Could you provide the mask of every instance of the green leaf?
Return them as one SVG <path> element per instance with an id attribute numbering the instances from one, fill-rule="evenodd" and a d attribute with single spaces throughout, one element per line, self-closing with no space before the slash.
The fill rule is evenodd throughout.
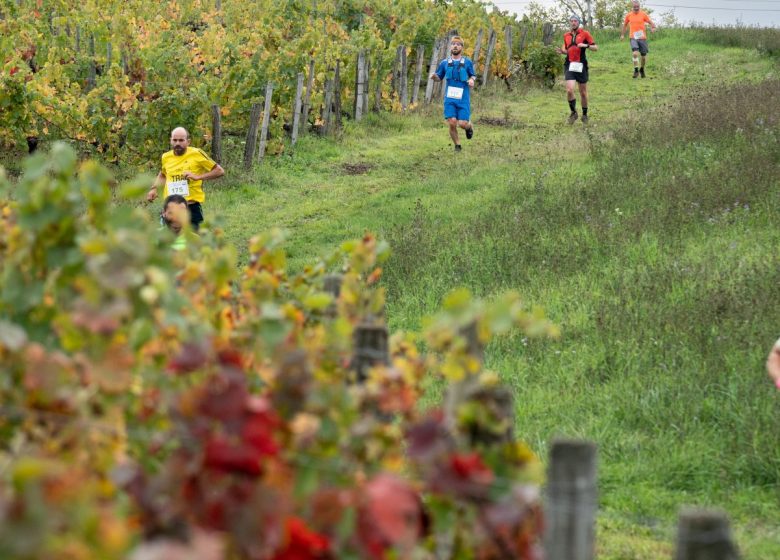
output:
<path id="1" fill-rule="evenodd" d="M 119 197 L 126 200 L 134 200 L 140 198 L 149 190 L 150 186 L 153 182 L 153 175 L 145 174 L 139 176 L 132 180 L 121 185 L 119 189 Z"/>
<path id="2" fill-rule="evenodd" d="M 13 352 L 20 350 L 27 343 L 27 335 L 24 329 L 17 325 L 0 319 L 0 344 Z"/>
<path id="3" fill-rule="evenodd" d="M 310 294 L 304 298 L 303 303 L 304 307 L 313 311 L 321 311 L 327 308 L 333 302 L 333 297 L 329 294 L 322 292 L 318 292 Z"/>

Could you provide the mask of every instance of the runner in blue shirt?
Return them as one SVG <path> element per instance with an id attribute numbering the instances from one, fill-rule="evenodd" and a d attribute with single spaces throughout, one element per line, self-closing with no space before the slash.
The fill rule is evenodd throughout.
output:
<path id="1" fill-rule="evenodd" d="M 467 139 L 471 139 L 473 135 L 473 127 L 470 121 L 470 90 L 474 85 L 476 75 L 472 61 L 462 55 L 464 43 L 460 37 L 454 35 L 450 42 L 450 50 L 451 56 L 440 63 L 436 71 L 428 78 L 438 81 L 446 78 L 446 90 L 444 94 L 444 117 L 448 122 L 450 135 L 454 143 L 456 152 L 461 151 L 461 147 L 457 127 L 463 128 L 466 132 Z"/>

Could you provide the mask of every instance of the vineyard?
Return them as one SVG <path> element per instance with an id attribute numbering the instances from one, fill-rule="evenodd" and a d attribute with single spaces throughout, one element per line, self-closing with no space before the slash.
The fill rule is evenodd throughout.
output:
<path id="1" fill-rule="evenodd" d="M 78 149 L 54 142 L 50 154 L 30 159 L 19 185 L 0 177 L 3 196 L 0 241 L 0 403 L 0 557 L 48 559 L 285 559 L 424 557 L 437 551 L 464 558 L 537 558 L 541 547 L 540 462 L 514 435 L 513 397 L 482 364 L 483 347 L 492 337 L 518 327 L 530 336 L 556 336 L 557 330 L 539 313 L 529 313 L 513 293 L 486 305 L 456 291 L 422 337 L 387 332 L 380 280 L 388 248 L 371 236 L 343 244 L 335 253 L 288 276 L 282 234 L 276 231 L 250 240 L 248 265 L 238 268 L 236 252 L 217 228 L 172 259 L 167 238 L 144 211 L 115 201 L 135 201 L 143 184 L 118 184 L 106 169 L 79 156 L 100 154 L 105 160 L 139 162 L 156 157 L 161 141 L 174 126 L 185 125 L 199 141 L 208 141 L 214 105 L 226 131 L 245 129 L 266 87 L 273 83 L 269 153 L 284 151 L 300 72 L 308 72 L 307 105 L 322 107 L 333 67 L 344 77 L 339 98 L 350 99 L 358 52 L 370 62 L 364 79 L 375 86 L 377 106 L 391 110 L 400 108 L 392 64 L 406 44 L 428 46 L 454 28 L 471 41 L 484 29 L 503 28 L 510 20 L 473 2 L 257 2 L 87 2 L 24 0 L 5 4 L 1 17 L 0 143 L 14 151 L 62 138 Z M 424 412 L 419 403 L 425 384 L 437 378 L 448 383 L 446 403 Z M 506 54 L 485 60 L 485 73 L 500 73 L 508 64 Z M 322 124 L 315 109 L 303 128 Z"/>
<path id="2" fill-rule="evenodd" d="M 392 552 L 408 555 L 444 545 L 463 558 L 536 558 L 539 532 L 539 461 L 513 434 L 512 396 L 482 364 L 482 349 L 490 338 L 517 327 L 532 336 L 556 336 L 557 330 L 539 313 L 527 313 L 516 295 L 509 294 L 488 305 L 473 301 L 466 292 L 454 292 L 420 341 L 400 333 L 390 336 L 384 324 L 384 292 L 377 286 L 388 249 L 371 236 L 345 243 L 332 255 L 288 277 L 282 235 L 274 232 L 251 239 L 249 265 L 238 269 L 234 250 L 217 231 L 172 258 L 168 240 L 142 210 L 112 204 L 112 196 L 135 199 L 144 185 L 115 185 L 105 169 L 91 162 L 78 167 L 74 151 L 56 143 L 49 159 L 31 158 L 15 202 L 2 206 L 0 322 L 1 469 L 6 480 L 0 487 L 0 558 L 121 558 L 131 550 L 134 559 L 163 558 L 386 558 Z M 440 408 L 422 411 L 418 405 L 424 375 L 449 381 L 448 399 Z M 429 348 L 426 357 L 418 353 L 419 342 Z"/>
<path id="3" fill-rule="evenodd" d="M 536 66 L 540 85 L 550 86 L 552 24 L 509 17 L 471 0 L 149 1 L 6 0 L 0 8 L 0 133 L 7 171 L 0 166 L 0 560 L 129 560 L 571 559 L 571 550 L 614 560 L 670 557 L 670 519 L 683 503 L 728 508 L 744 559 L 763 560 L 778 557 L 776 397 L 764 380 L 765 338 L 776 329 L 778 314 L 760 307 L 778 297 L 777 230 L 773 214 L 777 169 L 777 30 L 674 29 L 654 36 L 650 80 L 633 80 L 615 30 L 599 29 L 591 127 L 561 127 L 566 109 L 562 90 L 511 81 Z M 125 179 L 156 162 L 173 126 L 187 126 L 199 147 L 224 138 L 230 176 L 209 192 L 209 229 L 178 252 L 143 199 L 150 178 Z M 480 76 L 475 103 L 477 135 L 460 160 L 429 166 L 449 152 L 437 102 L 408 112 L 432 93 L 414 79 L 457 29 Z M 726 514 L 703 519 L 697 512 L 678 528 L 678 551 L 719 545 L 728 559 L 733 550 Z M 275 158 L 249 172 L 232 173 L 261 121 L 268 122 L 260 144 Z M 578 471 L 556 460 L 560 433 L 579 437 Z M 378 114 L 325 140 L 331 118 L 358 120 L 360 99 Z M 724 88 L 707 88 L 709 67 L 719 68 Z M 296 119 L 309 137 L 294 151 Z M 523 302 L 543 301 L 549 316 Z"/>
<path id="4" fill-rule="evenodd" d="M 268 151 L 275 154 L 285 150 L 285 128 L 292 124 L 298 73 L 312 71 L 309 105 L 318 109 L 323 105 L 327 82 L 338 65 L 342 84 L 335 106 L 340 113 L 341 99 L 351 99 L 355 88 L 358 52 L 365 51 L 370 62 L 366 79 L 376 90 L 378 106 L 397 110 L 400 100 L 393 93 L 393 64 L 399 46 L 427 49 L 429 54 L 437 39 L 456 29 L 466 40 L 470 54 L 482 30 L 503 30 L 515 21 L 497 11 L 488 14 L 482 5 L 470 0 L 443 2 L 408 0 L 390 3 L 375 0 L 263 1 L 250 3 L 190 0 L 179 2 L 128 1 L 116 4 L 94 0 L 20 0 L 3 7 L 0 44 L 0 96 L 1 144 L 24 148 L 26 139 L 57 138 L 78 142 L 86 150 L 137 161 L 156 156 L 160 142 L 174 126 L 186 126 L 201 144 L 210 140 L 211 105 L 217 105 L 225 131 L 246 131 L 252 105 L 262 99 L 269 82 L 274 88 Z M 499 40 L 491 60 L 483 48 L 482 59 L 491 74 L 507 74 L 507 42 Z M 313 110 L 305 126 L 321 125 L 319 110 Z M 528 44 L 540 42 L 542 36 L 528 36 Z"/>

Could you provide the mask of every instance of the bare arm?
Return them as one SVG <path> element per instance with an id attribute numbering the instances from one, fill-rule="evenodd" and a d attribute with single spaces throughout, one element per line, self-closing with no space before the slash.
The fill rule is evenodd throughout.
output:
<path id="1" fill-rule="evenodd" d="M 623 40 L 625 35 L 625 33 L 629 26 L 628 22 L 624 22 L 623 26 L 621 30 L 620 40 Z"/>
<path id="2" fill-rule="evenodd" d="M 157 188 L 165 183 L 166 177 L 164 173 L 160 171 L 154 181 L 153 184 L 147 194 L 146 198 L 148 202 L 155 200 L 157 196 Z"/>
<path id="3" fill-rule="evenodd" d="M 767 372 L 778 388 L 780 390 L 780 340 L 779 338 L 769 353 L 766 364 Z"/>
<path id="4" fill-rule="evenodd" d="M 656 26 L 654 22 L 649 18 L 648 17 L 648 22 L 651 28 L 651 32 L 655 33 L 656 29 Z"/>

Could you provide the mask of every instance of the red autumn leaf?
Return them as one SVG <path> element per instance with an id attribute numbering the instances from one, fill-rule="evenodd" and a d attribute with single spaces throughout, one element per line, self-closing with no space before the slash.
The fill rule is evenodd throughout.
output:
<path id="1" fill-rule="evenodd" d="M 362 506 L 359 508 L 357 530 L 359 539 L 370 559 L 383 560 L 387 551 L 395 549 L 402 553 L 411 550 L 419 539 L 423 531 L 423 513 L 419 496 L 406 482 L 392 475 L 380 474 L 365 486 Z"/>
<path id="2" fill-rule="evenodd" d="M 236 374 L 224 372 L 211 378 L 199 404 L 199 413 L 206 417 L 224 422 L 239 422 L 244 415 L 250 397 L 246 384 L 246 378 L 240 373 Z"/>
<path id="3" fill-rule="evenodd" d="M 232 349 L 220 350 L 217 356 L 218 362 L 222 365 L 229 366 L 233 366 L 240 369 L 244 368 L 244 361 L 243 357 L 240 352 Z"/>
<path id="4" fill-rule="evenodd" d="M 270 413 L 254 413 L 249 416 L 242 429 L 242 438 L 244 442 L 263 455 L 268 456 L 274 456 L 279 452 L 279 447 L 274 438 L 274 430 L 279 424 L 278 420 Z"/>
<path id="5" fill-rule="evenodd" d="M 410 427 L 406 432 L 407 450 L 408 456 L 413 459 L 420 460 L 433 455 L 445 446 L 449 437 L 446 429 L 443 423 L 443 414 L 439 409 L 427 415 L 426 419 Z"/>
<path id="6" fill-rule="evenodd" d="M 308 528 L 302 520 L 296 517 L 292 517 L 287 520 L 286 525 L 286 541 L 282 549 L 273 556 L 271 560 L 324 560 L 331 557 L 329 553 L 330 543 L 328 538 L 315 532 Z"/>
<path id="7" fill-rule="evenodd" d="M 178 355 L 169 362 L 168 366 L 168 370 L 177 374 L 190 373 L 199 369 L 205 365 L 208 357 L 207 351 L 202 344 L 190 343 L 185 343 Z"/>
<path id="8" fill-rule="evenodd" d="M 468 454 L 456 454 L 451 457 L 451 465 L 452 469 L 457 476 L 462 479 L 472 481 L 481 484 L 490 484 L 493 480 L 493 473 L 490 469 L 484 462 L 479 454 L 474 453 Z"/>
<path id="9" fill-rule="evenodd" d="M 494 478 L 494 474 L 477 453 L 455 454 L 439 465 L 429 474 L 429 484 L 432 491 L 447 495 L 453 495 L 461 498 L 480 502 L 487 499 Z"/>
<path id="10" fill-rule="evenodd" d="M 378 267 L 367 277 L 366 284 L 370 285 L 374 284 L 379 281 L 382 275 L 383 269 Z"/>
<path id="11" fill-rule="evenodd" d="M 346 490 L 334 488 L 325 488 L 320 490 L 311 498 L 312 520 L 318 527 L 335 528 L 341 521 L 345 511 L 351 503 L 351 499 L 352 493 Z"/>
<path id="12" fill-rule="evenodd" d="M 204 459 L 204 465 L 209 468 L 223 471 L 243 473 L 252 476 L 258 476 L 262 474 L 262 461 L 267 454 L 252 446 L 247 445 L 242 442 L 232 442 L 221 436 L 212 436 L 205 446 Z"/>

